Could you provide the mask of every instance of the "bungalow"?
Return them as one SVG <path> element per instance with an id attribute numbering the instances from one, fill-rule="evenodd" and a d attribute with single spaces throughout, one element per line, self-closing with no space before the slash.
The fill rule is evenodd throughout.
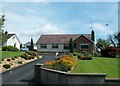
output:
<path id="1" fill-rule="evenodd" d="M 20 45 L 21 43 L 16 35 L 17 34 L 8 34 L 7 30 L 5 33 L 6 37 L 7 40 L 3 43 L 1 45 L 0 43 L 0 47 L 5 46 L 9 46 L 9 45 L 17 48 L 20 49 Z"/>
<path id="2" fill-rule="evenodd" d="M 94 52 L 94 32 L 92 29 L 91 34 L 60 34 L 54 35 L 56 34 L 52 35 L 41 35 L 37 42 L 36 43 L 37 47 L 37 51 L 42 52 L 69 52 L 69 43 L 70 39 L 72 39 L 74 43 L 74 51 L 79 52 L 83 51 L 87 51 L 91 53 Z"/>

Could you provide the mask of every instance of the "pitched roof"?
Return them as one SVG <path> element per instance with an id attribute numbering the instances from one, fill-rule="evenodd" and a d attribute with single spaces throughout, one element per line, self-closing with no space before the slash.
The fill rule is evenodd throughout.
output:
<path id="1" fill-rule="evenodd" d="M 16 34 L 7 34 L 7 39 L 8 39 L 14 35 Z"/>
<path id="2" fill-rule="evenodd" d="M 91 34 L 60 34 L 58 35 L 41 35 L 37 42 L 35 43 L 38 44 L 50 44 L 54 43 L 52 44 L 63 43 L 69 43 L 70 38 L 72 38 L 74 40 L 80 36 L 81 35 L 85 36 L 86 38 L 91 39 Z"/>

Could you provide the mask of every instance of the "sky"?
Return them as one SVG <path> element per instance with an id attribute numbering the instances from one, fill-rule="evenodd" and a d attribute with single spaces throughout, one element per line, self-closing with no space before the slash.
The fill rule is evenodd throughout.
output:
<path id="1" fill-rule="evenodd" d="M 16 33 L 16 34 L 19 39 L 23 44 L 31 40 L 31 36 L 33 38 L 34 42 L 35 43 L 42 34 L 90 34 L 91 32 L 91 27 L 90 29 L 91 21 L 92 21 L 93 30 L 95 31 L 95 39 L 102 38 L 107 39 L 108 37 L 108 35 L 113 34 L 118 32 L 118 3 L 116 2 L 38 2 L 32 1 L 34 2 L 6 2 L 2 3 L 2 14 L 6 15 L 5 16 L 6 22 L 5 20 L 5 25 L 4 29 L 8 31 L 8 33 Z M 108 24 L 108 26 L 105 25 Z"/>

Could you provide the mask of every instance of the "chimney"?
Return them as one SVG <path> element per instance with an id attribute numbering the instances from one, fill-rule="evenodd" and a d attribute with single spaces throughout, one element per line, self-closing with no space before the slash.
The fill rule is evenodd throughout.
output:
<path id="1" fill-rule="evenodd" d="M 5 35 L 8 35 L 8 33 L 9 32 L 5 31 Z"/>
<path id="2" fill-rule="evenodd" d="M 95 41 L 94 32 L 92 29 L 91 34 L 91 40 L 94 42 Z"/>

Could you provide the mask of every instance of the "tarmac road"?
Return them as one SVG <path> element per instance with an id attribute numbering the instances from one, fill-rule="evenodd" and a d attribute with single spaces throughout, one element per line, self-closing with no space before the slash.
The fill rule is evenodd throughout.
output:
<path id="1" fill-rule="evenodd" d="M 45 63 L 43 62 L 48 61 L 56 59 L 56 57 L 54 56 L 47 55 L 43 55 L 43 57 L 42 58 L 37 60 L 24 65 L 25 66 L 21 66 L 19 67 L 6 72 L 2 73 L 2 86 L 8 86 L 19 85 L 17 86 L 26 85 L 24 86 L 28 85 L 26 86 L 32 86 L 34 83 L 35 85 L 34 80 L 34 65 L 38 63 Z"/>

